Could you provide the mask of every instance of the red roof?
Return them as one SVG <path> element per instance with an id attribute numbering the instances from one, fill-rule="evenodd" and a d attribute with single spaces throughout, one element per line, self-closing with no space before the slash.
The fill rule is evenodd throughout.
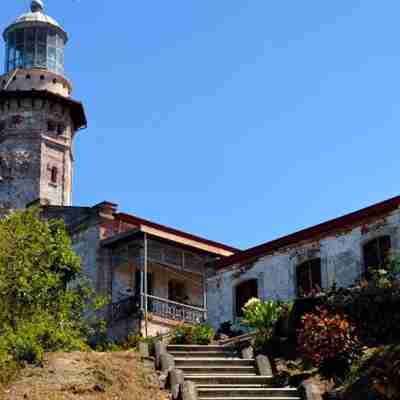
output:
<path id="1" fill-rule="evenodd" d="M 129 223 L 135 225 L 143 225 L 171 234 L 183 237 L 184 238 L 195 241 L 224 250 L 234 253 L 240 252 L 241 250 L 224 244 L 206 239 L 198 236 L 169 227 L 147 220 L 131 215 L 123 213 L 119 213 L 115 215 L 115 216 L 124 222 Z"/>
<path id="2" fill-rule="evenodd" d="M 216 268 L 218 269 L 247 261 L 273 252 L 281 248 L 306 240 L 315 239 L 326 235 L 335 231 L 356 225 L 365 220 L 391 212 L 400 206 L 400 196 L 387 200 L 368 207 L 337 218 L 314 226 L 257 246 L 233 255 L 222 259 L 216 262 Z"/>

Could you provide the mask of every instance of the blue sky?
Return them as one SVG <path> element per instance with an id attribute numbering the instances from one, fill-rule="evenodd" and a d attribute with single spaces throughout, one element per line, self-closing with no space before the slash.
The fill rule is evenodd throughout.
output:
<path id="1" fill-rule="evenodd" d="M 393 0 L 378 2 L 370 0 L 302 1 L 154 0 L 140 1 L 46 0 L 46 11 L 60 22 L 71 35 L 66 55 L 66 74 L 74 84 L 74 97 L 85 104 L 89 126 L 76 137 L 74 199 L 75 205 L 91 205 L 106 199 L 118 203 L 121 210 L 233 245 L 245 248 L 346 213 L 399 194 L 400 96 L 399 24 L 400 2 Z M 4 27 L 28 8 L 29 0 L 3 1 L 0 24 Z"/>

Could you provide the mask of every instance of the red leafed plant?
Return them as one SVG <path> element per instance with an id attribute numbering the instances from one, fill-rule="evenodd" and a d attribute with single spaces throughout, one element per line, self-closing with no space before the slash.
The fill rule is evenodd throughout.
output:
<path id="1" fill-rule="evenodd" d="M 302 326 L 298 332 L 298 350 L 305 359 L 312 362 L 315 366 L 319 368 L 321 374 L 330 378 L 343 378 L 354 360 L 359 356 L 361 347 L 356 335 L 356 328 L 344 315 L 336 314 L 331 314 L 325 307 L 318 307 L 315 313 L 305 314 L 302 319 Z"/>

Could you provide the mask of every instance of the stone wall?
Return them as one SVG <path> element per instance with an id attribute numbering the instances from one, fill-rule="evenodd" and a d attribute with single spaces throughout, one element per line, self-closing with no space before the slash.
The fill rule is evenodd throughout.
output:
<path id="1" fill-rule="evenodd" d="M 361 276 L 364 269 L 362 249 L 364 244 L 376 237 L 390 234 L 392 247 L 395 251 L 400 249 L 400 211 L 396 210 L 391 213 L 367 222 L 361 222 L 357 225 L 317 238 L 295 244 L 289 247 L 279 249 L 271 254 L 266 254 L 247 264 L 231 266 L 209 276 L 207 283 L 207 294 L 209 321 L 216 329 L 222 322 L 235 320 L 235 287 L 242 282 L 251 279 L 257 279 L 258 285 L 258 297 L 262 299 L 291 300 L 296 297 L 296 267 L 304 261 L 319 257 L 321 261 L 322 283 L 323 289 L 335 284 L 345 287 L 350 285 Z"/>
<path id="2" fill-rule="evenodd" d="M 11 91 L 19 90 L 17 91 L 44 90 L 66 97 L 70 96 L 72 92 L 72 87 L 70 82 L 62 76 L 54 73 L 48 70 L 35 70 L 14 70 L 4 75 L 0 76 L 0 88 L 4 89 L 6 86 L 6 90 Z"/>
<path id="3" fill-rule="evenodd" d="M 0 207 L 4 209 L 23 208 L 29 203 L 39 198 L 48 199 L 53 205 L 71 205 L 72 177 L 72 140 L 74 132 L 74 127 L 69 108 L 63 106 L 58 102 L 32 97 L 22 98 L 11 98 L 0 101 Z M 53 168 L 57 171 L 52 175 Z"/>

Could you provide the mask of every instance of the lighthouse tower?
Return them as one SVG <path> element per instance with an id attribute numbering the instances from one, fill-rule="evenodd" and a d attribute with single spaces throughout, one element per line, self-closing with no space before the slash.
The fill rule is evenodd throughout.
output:
<path id="1" fill-rule="evenodd" d="M 6 45 L 5 68 L 4 74 L 0 76 L 0 213 L 19 208 L 23 208 L 32 201 L 39 199 L 51 205 L 68 206 L 72 203 L 73 140 L 76 132 L 80 129 L 86 127 L 86 118 L 82 104 L 71 98 L 72 88 L 70 81 L 64 76 L 64 48 L 68 40 L 67 32 L 52 18 L 45 14 L 44 5 L 41 0 L 32 0 L 29 12 L 20 16 L 4 31 L 3 36 Z"/>

